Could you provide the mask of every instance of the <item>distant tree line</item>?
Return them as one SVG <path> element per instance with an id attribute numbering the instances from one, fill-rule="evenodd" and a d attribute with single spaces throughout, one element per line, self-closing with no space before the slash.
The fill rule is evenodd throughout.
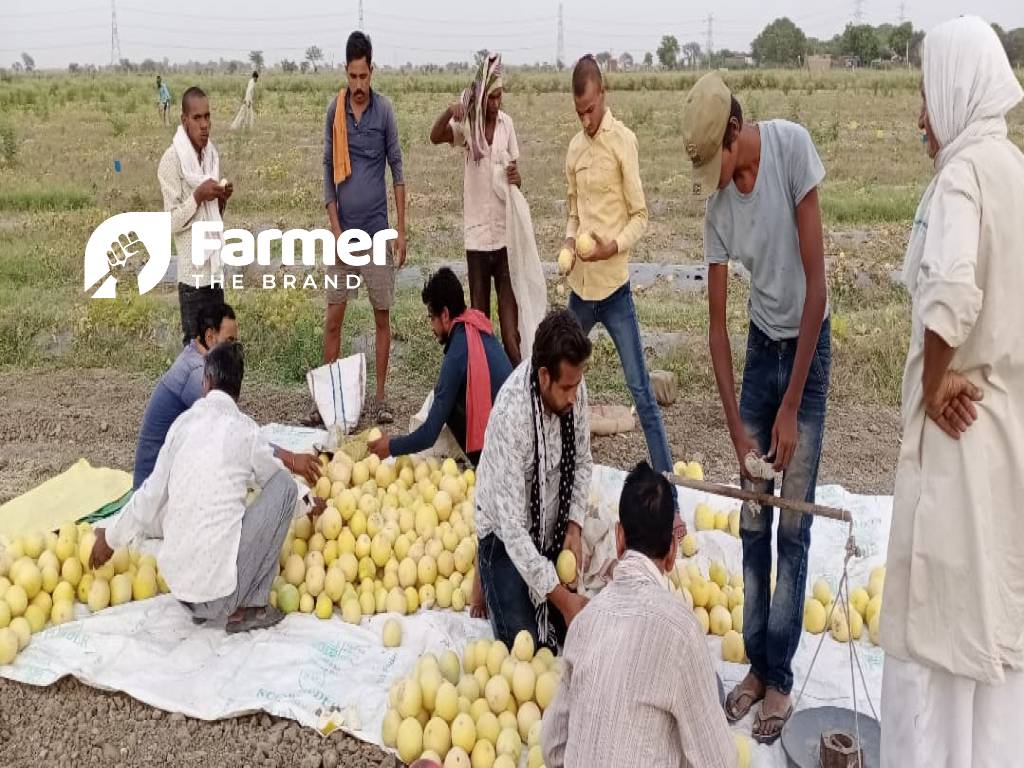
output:
<path id="1" fill-rule="evenodd" d="M 914 29 L 912 23 L 872 25 L 848 24 L 842 32 L 827 40 L 809 37 L 789 18 L 781 17 L 768 24 L 752 42 L 749 56 L 757 67 L 783 67 L 804 66 L 808 56 L 828 55 L 847 64 L 858 66 L 898 63 L 920 64 L 920 48 L 925 32 Z M 617 57 L 607 50 L 594 55 L 603 69 L 631 70 L 640 67 L 651 70 L 656 62 L 664 70 L 743 64 L 748 55 L 727 50 L 706 51 L 695 40 L 682 45 L 674 35 L 664 35 L 654 53 L 646 51 L 639 66 L 632 54 L 626 51 Z M 173 71 L 222 72 L 230 74 L 263 69 L 267 66 L 262 50 L 249 51 L 248 61 L 231 59 L 171 65 L 166 58 L 159 62 L 149 58 L 137 63 L 125 58 L 110 67 L 72 63 L 67 66 L 70 73 L 85 73 L 111 70 L 136 73 L 153 73 Z M 483 49 L 468 54 L 473 59 L 442 64 L 413 65 L 410 61 L 396 68 L 403 72 L 448 73 L 464 72 L 477 65 L 488 52 Z M 324 67 L 325 56 L 320 46 L 312 45 L 305 50 L 305 58 L 300 61 L 281 59 L 276 66 L 285 73 L 315 73 Z M 1024 67 L 1024 27 L 1006 30 L 996 23 L 993 27 L 1014 67 Z M 13 73 L 32 72 L 36 69 L 35 60 L 27 51 L 10 66 Z M 559 61 L 554 64 L 539 62 L 518 68 L 526 71 L 561 71 L 566 63 Z"/>
<path id="2" fill-rule="evenodd" d="M 834 58 L 845 59 L 858 66 L 868 66 L 880 62 L 909 62 L 916 66 L 920 64 L 920 49 L 925 33 L 914 29 L 911 21 L 899 25 L 885 24 L 876 26 L 848 24 L 843 32 L 826 41 L 808 36 L 790 19 L 783 17 L 768 24 L 753 41 L 751 53 L 758 66 L 797 66 L 803 64 L 810 55 L 830 55 Z M 1019 67 L 1024 66 L 1024 27 L 1007 32 L 994 23 L 993 27 L 1003 44 L 1012 65 Z"/>

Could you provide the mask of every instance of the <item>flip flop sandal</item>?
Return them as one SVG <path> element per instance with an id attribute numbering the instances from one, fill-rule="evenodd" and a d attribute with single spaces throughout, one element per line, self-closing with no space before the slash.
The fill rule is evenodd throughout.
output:
<path id="1" fill-rule="evenodd" d="M 376 420 L 377 424 L 384 425 L 391 424 L 394 420 L 394 416 L 387 402 L 384 401 L 376 405 Z"/>
<path id="2" fill-rule="evenodd" d="M 272 627 L 284 619 L 284 613 L 275 607 L 267 607 L 267 608 L 248 611 L 242 620 L 226 623 L 226 632 L 231 634 Z"/>
<path id="3" fill-rule="evenodd" d="M 754 705 L 763 700 L 764 694 L 759 695 L 750 689 L 742 690 L 737 686 L 728 695 L 725 701 L 724 710 L 729 724 L 734 724 L 740 721 L 747 715 Z"/>
<path id="4" fill-rule="evenodd" d="M 752 731 L 752 738 L 760 744 L 767 745 L 773 744 L 779 737 L 793 712 L 793 707 L 791 704 L 783 715 L 777 715 L 763 716 L 763 710 L 759 711 L 755 718 L 754 725 Z M 758 733 L 767 724 L 774 725 L 767 733 Z M 777 728 L 774 727 L 775 723 L 779 724 Z"/>
<path id="5" fill-rule="evenodd" d="M 325 426 L 321 416 L 316 406 L 314 405 L 308 415 L 300 420 L 302 426 L 317 428 L 322 428 Z"/>

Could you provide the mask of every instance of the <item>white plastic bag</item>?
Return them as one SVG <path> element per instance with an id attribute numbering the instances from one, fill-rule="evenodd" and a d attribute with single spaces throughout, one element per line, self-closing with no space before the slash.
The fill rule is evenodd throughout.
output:
<path id="1" fill-rule="evenodd" d="M 419 453 L 420 457 L 433 456 L 440 458 L 445 458 L 449 457 L 456 458 L 464 454 L 450 428 L 445 423 L 434 445 Z M 410 418 L 409 429 L 410 433 L 420 427 L 426 420 L 434 399 L 434 394 L 432 389 L 428 394 L 423 404 L 417 413 Z"/>
<path id="2" fill-rule="evenodd" d="M 365 395 L 366 381 L 366 362 L 364 353 L 357 354 L 338 360 L 307 372 L 307 383 L 311 396 L 328 431 L 335 426 L 344 434 L 348 434 L 358 426 Z"/>
<path id="3" fill-rule="evenodd" d="M 497 196 L 506 202 L 506 230 L 508 261 L 512 286 L 518 308 L 518 329 L 520 337 L 520 348 L 523 359 L 529 359 L 536 330 L 547 311 L 547 298 L 546 285 L 538 253 L 529 205 L 519 189 L 508 184 L 506 168 L 510 161 L 507 150 L 500 150 L 493 167 L 493 185 Z"/>

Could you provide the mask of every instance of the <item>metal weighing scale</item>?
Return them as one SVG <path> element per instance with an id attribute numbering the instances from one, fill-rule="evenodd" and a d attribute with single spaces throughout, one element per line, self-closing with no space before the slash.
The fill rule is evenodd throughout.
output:
<path id="1" fill-rule="evenodd" d="M 853 684 L 854 710 L 832 706 L 820 707 L 794 712 L 782 731 L 780 740 L 790 768 L 879 768 L 881 728 L 867 689 L 856 648 L 856 643 L 851 639 L 849 643 L 851 680 Z M 666 472 L 667 479 L 676 485 L 741 501 L 757 510 L 763 505 L 843 522 L 849 527 L 842 577 L 838 587 L 833 612 L 841 604 L 849 611 L 849 594 L 847 568 L 848 560 L 861 555 L 853 536 L 851 514 L 845 510 L 777 497 L 770 494 L 686 478 Z M 860 671 L 861 682 L 873 717 L 858 711 L 854 670 Z M 817 650 L 806 675 L 809 680 L 817 655 Z M 802 687 L 793 708 L 798 704 L 803 691 Z M 825 636 L 822 632 L 818 652 Z M 832 622 L 829 615 L 826 627 Z"/>

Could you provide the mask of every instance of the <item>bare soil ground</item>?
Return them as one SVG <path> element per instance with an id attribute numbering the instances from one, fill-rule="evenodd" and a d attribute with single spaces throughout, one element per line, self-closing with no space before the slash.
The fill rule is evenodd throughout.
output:
<path id="1" fill-rule="evenodd" d="M 395 765 L 393 757 L 340 733 L 326 739 L 291 722 L 261 714 L 227 721 L 205 722 L 169 715 L 122 694 L 98 691 L 67 678 L 52 688 L 40 689 L 0 680 L 0 766 L 240 766 L 363 767 Z M 63 470 L 81 456 L 95 464 L 131 469 L 138 426 L 152 385 L 148 377 L 107 369 L 62 370 L 0 373 L 0 501 L 8 500 Z M 839 482 L 852 491 L 890 494 L 898 447 L 899 424 L 896 409 L 880 407 L 835 407 L 829 415 L 820 483 Z M 702 460 L 709 479 L 730 480 L 735 476 L 735 463 L 717 401 L 677 403 L 663 412 L 675 456 Z M 262 423 L 273 421 L 296 423 L 309 407 L 304 390 L 249 383 L 243 391 L 241 407 Z M 627 468 L 646 454 L 641 431 L 622 436 L 596 439 L 593 447 L 595 461 Z M 402 392 L 397 386 L 392 399 L 402 426 L 418 407 L 423 393 Z"/>

